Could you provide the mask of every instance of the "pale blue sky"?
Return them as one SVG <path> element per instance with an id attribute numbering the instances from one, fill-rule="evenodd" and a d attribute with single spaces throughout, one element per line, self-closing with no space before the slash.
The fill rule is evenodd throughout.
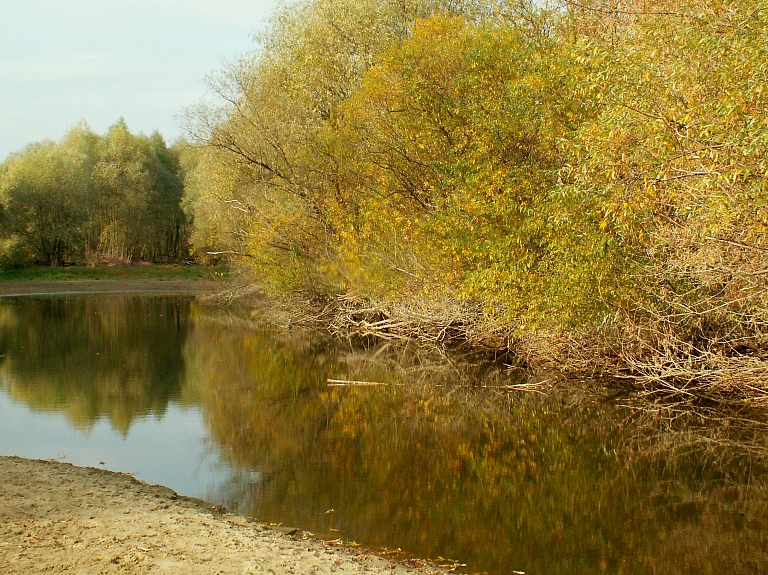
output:
<path id="1" fill-rule="evenodd" d="M 46 139 L 58 140 L 72 126 L 84 119 L 100 134 L 123 115 L 131 131 L 148 133 L 158 129 L 170 143 L 182 134 L 177 117 L 184 107 L 196 104 L 205 94 L 204 77 L 253 48 L 252 33 L 262 28 L 278 0 L 0 0 L 0 161 L 29 143 Z"/>

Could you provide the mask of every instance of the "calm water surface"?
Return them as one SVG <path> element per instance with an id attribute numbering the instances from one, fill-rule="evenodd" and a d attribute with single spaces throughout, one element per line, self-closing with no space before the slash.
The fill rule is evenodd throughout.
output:
<path id="1" fill-rule="evenodd" d="M 0 299 L 0 454 L 62 460 L 123 471 L 257 518 L 375 547 L 398 548 L 421 557 L 455 559 L 469 572 L 545 574 L 613 573 L 617 574 L 760 573 L 768 570 L 768 492 L 765 475 L 756 455 L 726 457 L 690 435 L 679 445 L 645 424 L 632 431 L 631 411 L 619 402 L 572 391 L 503 394 L 465 388 L 473 368 L 441 367 L 387 346 L 364 350 L 308 334 L 282 334 L 256 329 L 187 297 L 111 296 Z M 326 378 L 408 382 L 414 385 L 329 389 Z M 506 375 L 478 368 L 476 376 L 498 383 Z M 426 378 L 440 386 L 415 385 Z"/>

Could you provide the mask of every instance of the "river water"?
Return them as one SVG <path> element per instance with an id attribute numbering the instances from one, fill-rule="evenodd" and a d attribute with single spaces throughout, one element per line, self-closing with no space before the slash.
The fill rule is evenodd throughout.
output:
<path id="1" fill-rule="evenodd" d="M 511 392 L 487 387 L 520 381 L 503 367 L 434 358 L 405 347 L 355 345 L 310 333 L 288 333 L 254 327 L 239 315 L 180 296 L 104 295 L 0 299 L 0 454 L 56 459 L 131 473 L 150 483 L 159 483 L 263 521 L 298 527 L 319 535 L 457 565 L 460 572 L 500 574 L 685 574 L 762 573 L 768 569 L 768 482 L 764 473 L 761 430 L 741 429 L 734 437 L 731 420 L 696 427 L 693 415 L 682 425 L 671 423 L 666 410 L 641 410 L 629 397 L 612 395 L 595 383 Z M 391 385 L 328 387 L 327 378 L 383 382 Z"/>

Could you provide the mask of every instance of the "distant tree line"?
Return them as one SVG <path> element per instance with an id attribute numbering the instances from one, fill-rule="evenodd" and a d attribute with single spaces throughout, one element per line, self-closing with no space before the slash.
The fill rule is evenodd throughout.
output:
<path id="1" fill-rule="evenodd" d="M 9 157 L 0 168 L 0 267 L 10 267 L 34 264 L 50 265 L 112 263 L 136 261 L 165 262 L 180 260 L 188 255 L 189 221 L 182 208 L 183 176 L 180 160 L 180 149 L 169 148 L 158 132 L 148 136 L 131 134 L 122 118 L 103 135 L 97 135 L 85 125 L 76 126 L 59 142 L 46 142 L 34 144 Z"/>

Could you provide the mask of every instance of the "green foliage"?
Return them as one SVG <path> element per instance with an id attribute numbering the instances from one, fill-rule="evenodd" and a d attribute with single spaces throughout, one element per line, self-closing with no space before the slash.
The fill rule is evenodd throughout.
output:
<path id="1" fill-rule="evenodd" d="M 149 137 L 131 134 L 121 119 L 103 136 L 97 136 L 85 125 L 76 126 L 58 143 L 36 144 L 9 158 L 0 172 L 0 201 L 2 205 L 2 233 L 5 245 L 3 262 L 6 266 L 32 263 L 59 266 L 66 263 L 91 263 L 139 260 L 154 261 L 177 260 L 185 256 L 188 232 L 186 216 L 181 209 L 183 190 L 181 166 L 177 152 L 168 148 L 157 132 Z"/>
<path id="2" fill-rule="evenodd" d="M 78 249 L 82 244 L 80 234 L 85 217 L 84 208 L 87 184 L 76 156 L 67 150 L 53 144 L 40 144 L 29 148 L 23 154 L 11 157 L 3 174 L 2 195 L 4 200 L 3 223 L 9 235 L 18 237 L 39 262 L 55 266 L 77 256 Z M 19 250 L 18 245 L 11 245 L 12 249 Z"/>

